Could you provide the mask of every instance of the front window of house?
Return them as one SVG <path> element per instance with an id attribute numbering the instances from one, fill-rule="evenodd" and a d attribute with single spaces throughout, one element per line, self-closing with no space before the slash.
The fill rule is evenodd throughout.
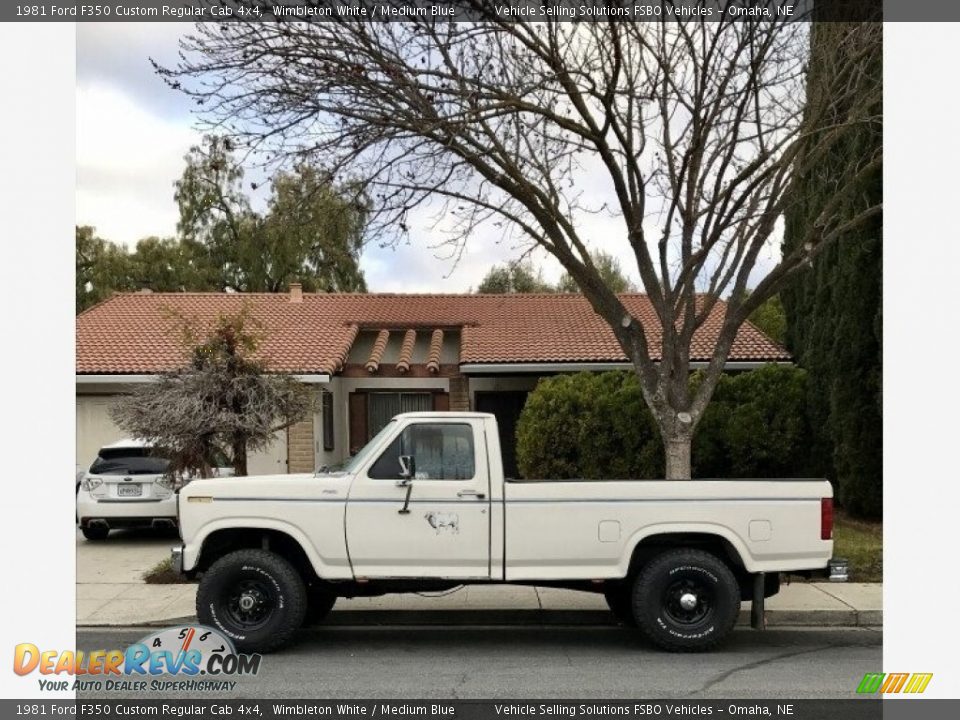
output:
<path id="1" fill-rule="evenodd" d="M 428 411 L 433 410 L 433 402 L 431 392 L 370 392 L 368 398 L 368 438 L 375 436 L 397 414 L 409 412 Z"/>
<path id="2" fill-rule="evenodd" d="M 400 479 L 400 468 L 399 457 L 403 455 L 413 456 L 416 464 L 416 480 L 469 480 L 475 476 L 475 458 L 472 427 L 468 424 L 432 423 L 416 423 L 406 427 L 384 451 L 368 471 L 368 477 L 375 479 Z"/>

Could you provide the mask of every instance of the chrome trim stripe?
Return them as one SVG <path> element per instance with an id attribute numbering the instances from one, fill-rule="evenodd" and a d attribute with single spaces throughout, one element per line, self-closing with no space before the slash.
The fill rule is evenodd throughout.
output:
<path id="1" fill-rule="evenodd" d="M 683 502 L 731 502 L 735 503 L 752 502 L 820 502 L 820 496 L 816 498 L 644 498 L 622 499 L 588 499 L 584 498 L 574 499 L 527 499 L 521 498 L 504 501 L 508 504 L 542 504 L 565 503 L 644 503 Z"/>
<path id="2" fill-rule="evenodd" d="M 583 498 L 561 499 L 504 499 L 504 504 L 600 503 L 605 504 L 622 503 L 705 502 L 730 502 L 734 503 L 753 502 L 820 502 L 821 497 L 812 498 L 679 498 L 615 498 L 593 499 Z M 403 498 L 382 498 L 346 499 L 259 497 L 213 497 L 214 501 L 240 502 L 244 501 L 271 502 L 349 503 L 389 503 L 402 502 Z M 442 498 L 417 499 L 411 498 L 410 503 L 466 503 L 473 504 L 490 502 L 491 500 Z"/>

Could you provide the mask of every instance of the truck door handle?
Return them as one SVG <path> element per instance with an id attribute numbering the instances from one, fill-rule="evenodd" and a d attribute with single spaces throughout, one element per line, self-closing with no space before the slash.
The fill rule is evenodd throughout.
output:
<path id="1" fill-rule="evenodd" d="M 462 490 L 457 493 L 457 497 L 474 497 L 478 499 L 485 499 L 486 496 L 485 493 L 473 490 Z"/>

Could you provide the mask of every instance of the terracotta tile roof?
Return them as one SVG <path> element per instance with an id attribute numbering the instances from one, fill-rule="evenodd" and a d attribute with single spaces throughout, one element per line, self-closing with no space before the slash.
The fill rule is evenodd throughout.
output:
<path id="1" fill-rule="evenodd" d="M 184 359 L 176 338 L 174 313 L 201 323 L 212 321 L 220 314 L 236 314 L 246 305 L 267 334 L 261 352 L 272 369 L 301 373 L 335 373 L 342 364 L 360 328 L 390 330 L 461 328 L 460 363 L 617 362 L 625 359 L 610 330 L 580 295 L 463 295 L 303 294 L 302 302 L 291 302 L 288 294 L 136 293 L 117 295 L 79 315 L 76 320 L 76 371 L 82 374 L 151 373 L 180 367 Z M 730 361 L 787 360 L 790 354 L 748 323 L 739 331 Z M 706 360 L 712 350 L 724 311 L 722 302 L 694 338 L 692 360 Z M 652 308 L 645 295 L 633 294 L 621 297 L 634 316 L 655 328 Z M 659 338 L 651 338 L 652 351 L 659 353 Z"/>

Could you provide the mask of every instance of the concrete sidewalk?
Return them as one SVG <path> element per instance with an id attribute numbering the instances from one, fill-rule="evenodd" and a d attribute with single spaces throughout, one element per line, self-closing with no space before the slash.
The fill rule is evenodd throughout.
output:
<path id="1" fill-rule="evenodd" d="M 614 624 L 603 597 L 597 594 L 538 587 L 502 586 L 469 586 L 447 594 L 399 595 L 339 600 L 328 622 L 340 625 L 365 624 L 561 624 L 565 625 Z M 90 626 L 166 625 L 194 617 L 195 585 L 147 585 L 140 582 L 121 583 L 77 583 L 77 626 Z M 796 583 L 782 586 L 781 593 L 767 601 L 767 626 L 817 626 L 832 627 L 877 626 L 882 624 L 882 584 L 857 584 Z M 744 604 L 740 623 L 748 623 L 750 602 Z"/>

